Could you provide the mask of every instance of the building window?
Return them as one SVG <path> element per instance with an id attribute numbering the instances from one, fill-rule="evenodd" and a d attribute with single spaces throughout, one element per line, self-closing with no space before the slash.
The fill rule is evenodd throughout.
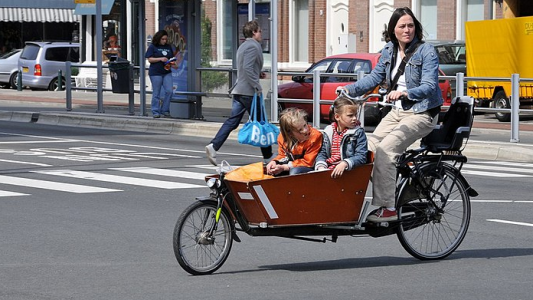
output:
<path id="1" fill-rule="evenodd" d="M 420 5 L 420 21 L 422 24 L 424 31 L 425 38 L 429 40 L 433 40 L 438 38 L 437 31 L 437 0 L 421 0 Z"/>
<path id="2" fill-rule="evenodd" d="M 290 39 L 292 42 L 292 49 L 291 53 L 293 62 L 308 62 L 308 50 L 309 46 L 308 42 L 309 30 L 309 15 L 308 0 L 293 0 L 293 7 L 291 27 L 292 27 Z"/>
<path id="3" fill-rule="evenodd" d="M 484 0 L 468 0 L 467 3 L 467 12 L 466 21 L 471 21 L 484 20 Z"/>
<path id="4" fill-rule="evenodd" d="M 231 61 L 233 56 L 233 21 L 234 16 L 232 13 L 232 0 L 224 0 L 222 1 L 217 1 L 217 5 L 218 19 L 221 26 L 217 26 L 217 32 L 218 39 L 217 43 L 219 48 L 217 52 L 219 56 L 218 60 L 222 63 L 227 63 Z"/>

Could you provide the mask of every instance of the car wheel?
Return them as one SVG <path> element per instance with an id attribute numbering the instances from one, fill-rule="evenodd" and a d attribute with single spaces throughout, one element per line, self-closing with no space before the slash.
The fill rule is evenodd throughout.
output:
<path id="1" fill-rule="evenodd" d="M 11 76 L 9 82 L 10 87 L 13 89 L 17 89 L 17 82 L 18 72 L 14 72 Z"/>
<path id="2" fill-rule="evenodd" d="M 54 78 L 51 82 L 48 89 L 50 90 L 48 91 L 57 91 L 58 87 L 58 78 Z M 62 86 L 64 90 L 66 83 L 66 82 L 63 78 L 62 80 Z"/>
<path id="3" fill-rule="evenodd" d="M 511 108 L 511 107 L 509 99 L 507 99 L 504 91 L 500 91 L 496 93 L 493 105 L 495 109 L 496 108 L 507 108 L 507 109 Z M 498 113 L 495 113 L 496 118 L 501 122 L 509 122 L 512 116 L 508 113 L 496 112 Z"/>

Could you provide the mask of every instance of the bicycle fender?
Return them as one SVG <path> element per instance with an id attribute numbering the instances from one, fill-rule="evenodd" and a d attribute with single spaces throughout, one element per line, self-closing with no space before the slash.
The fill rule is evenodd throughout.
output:
<path id="1" fill-rule="evenodd" d="M 463 182 L 466 188 L 466 190 L 469 196 L 472 197 L 476 197 L 479 195 L 477 191 L 471 187 L 471 186 L 461 172 L 459 172 L 456 168 L 457 172 L 457 178 Z"/>

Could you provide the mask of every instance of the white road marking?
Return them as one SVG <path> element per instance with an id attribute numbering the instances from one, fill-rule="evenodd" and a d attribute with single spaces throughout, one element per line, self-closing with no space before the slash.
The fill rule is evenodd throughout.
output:
<path id="1" fill-rule="evenodd" d="M 482 169 L 490 171 L 499 171 L 514 172 L 525 173 L 529 173 L 533 174 L 533 169 L 521 168 L 516 168 L 504 166 L 496 166 L 490 165 L 492 166 L 479 165 L 469 164 L 465 164 L 462 170 L 467 169 Z"/>
<path id="2" fill-rule="evenodd" d="M 33 171 L 36 173 L 68 177 L 82 179 L 99 181 L 132 185 L 151 187 L 155 188 L 170 189 L 195 188 L 204 187 L 203 185 L 199 185 L 167 181 L 159 180 L 155 180 L 140 178 L 121 176 L 90 172 L 69 170 L 52 170 L 50 171 Z"/>
<path id="3" fill-rule="evenodd" d="M 50 181 L 31 179 L 17 177 L 7 176 L 0 175 L 0 183 L 3 184 L 14 185 L 35 188 L 67 192 L 78 193 L 96 193 L 109 192 L 122 191 L 122 190 L 103 188 L 81 185 L 76 184 L 62 183 Z"/>
<path id="4" fill-rule="evenodd" d="M 533 227 L 533 223 L 518 222 L 505 220 L 495 219 L 487 219 L 487 221 L 492 222 L 494 222 L 508 224 L 516 225 L 525 226 Z"/>
<path id="5" fill-rule="evenodd" d="M 4 197 L 19 196 L 26 196 L 30 194 L 19 193 L 7 191 L 4 191 L 0 190 L 0 197 Z"/>
<path id="6" fill-rule="evenodd" d="M 128 172 L 147 174 L 165 176 L 172 177 L 185 178 L 192 179 L 205 180 L 205 177 L 210 174 L 199 173 L 186 171 L 173 170 L 157 168 L 143 167 L 133 167 L 129 168 L 109 168 L 112 170 L 116 170 Z"/>
<path id="7" fill-rule="evenodd" d="M 1 162 L 4 162 L 18 164 L 26 164 L 39 166 L 46 167 L 52 166 L 51 165 L 40 163 L 24 162 L 20 161 L 8 160 L 0 159 Z"/>
<path id="8" fill-rule="evenodd" d="M 496 177 L 504 177 L 508 178 L 515 177 L 513 178 L 522 177 L 531 177 L 531 175 L 519 174 L 502 173 L 494 172 L 476 171 L 464 170 L 464 169 L 460 171 L 463 174 L 477 175 L 481 176 Z"/>

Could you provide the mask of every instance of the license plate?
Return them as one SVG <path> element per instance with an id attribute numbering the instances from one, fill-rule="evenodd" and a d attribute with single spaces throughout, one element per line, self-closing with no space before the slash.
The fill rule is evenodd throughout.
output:
<path id="1" fill-rule="evenodd" d="M 28 73 L 29 72 L 29 68 L 27 67 L 23 67 L 22 69 L 23 73 Z"/>

